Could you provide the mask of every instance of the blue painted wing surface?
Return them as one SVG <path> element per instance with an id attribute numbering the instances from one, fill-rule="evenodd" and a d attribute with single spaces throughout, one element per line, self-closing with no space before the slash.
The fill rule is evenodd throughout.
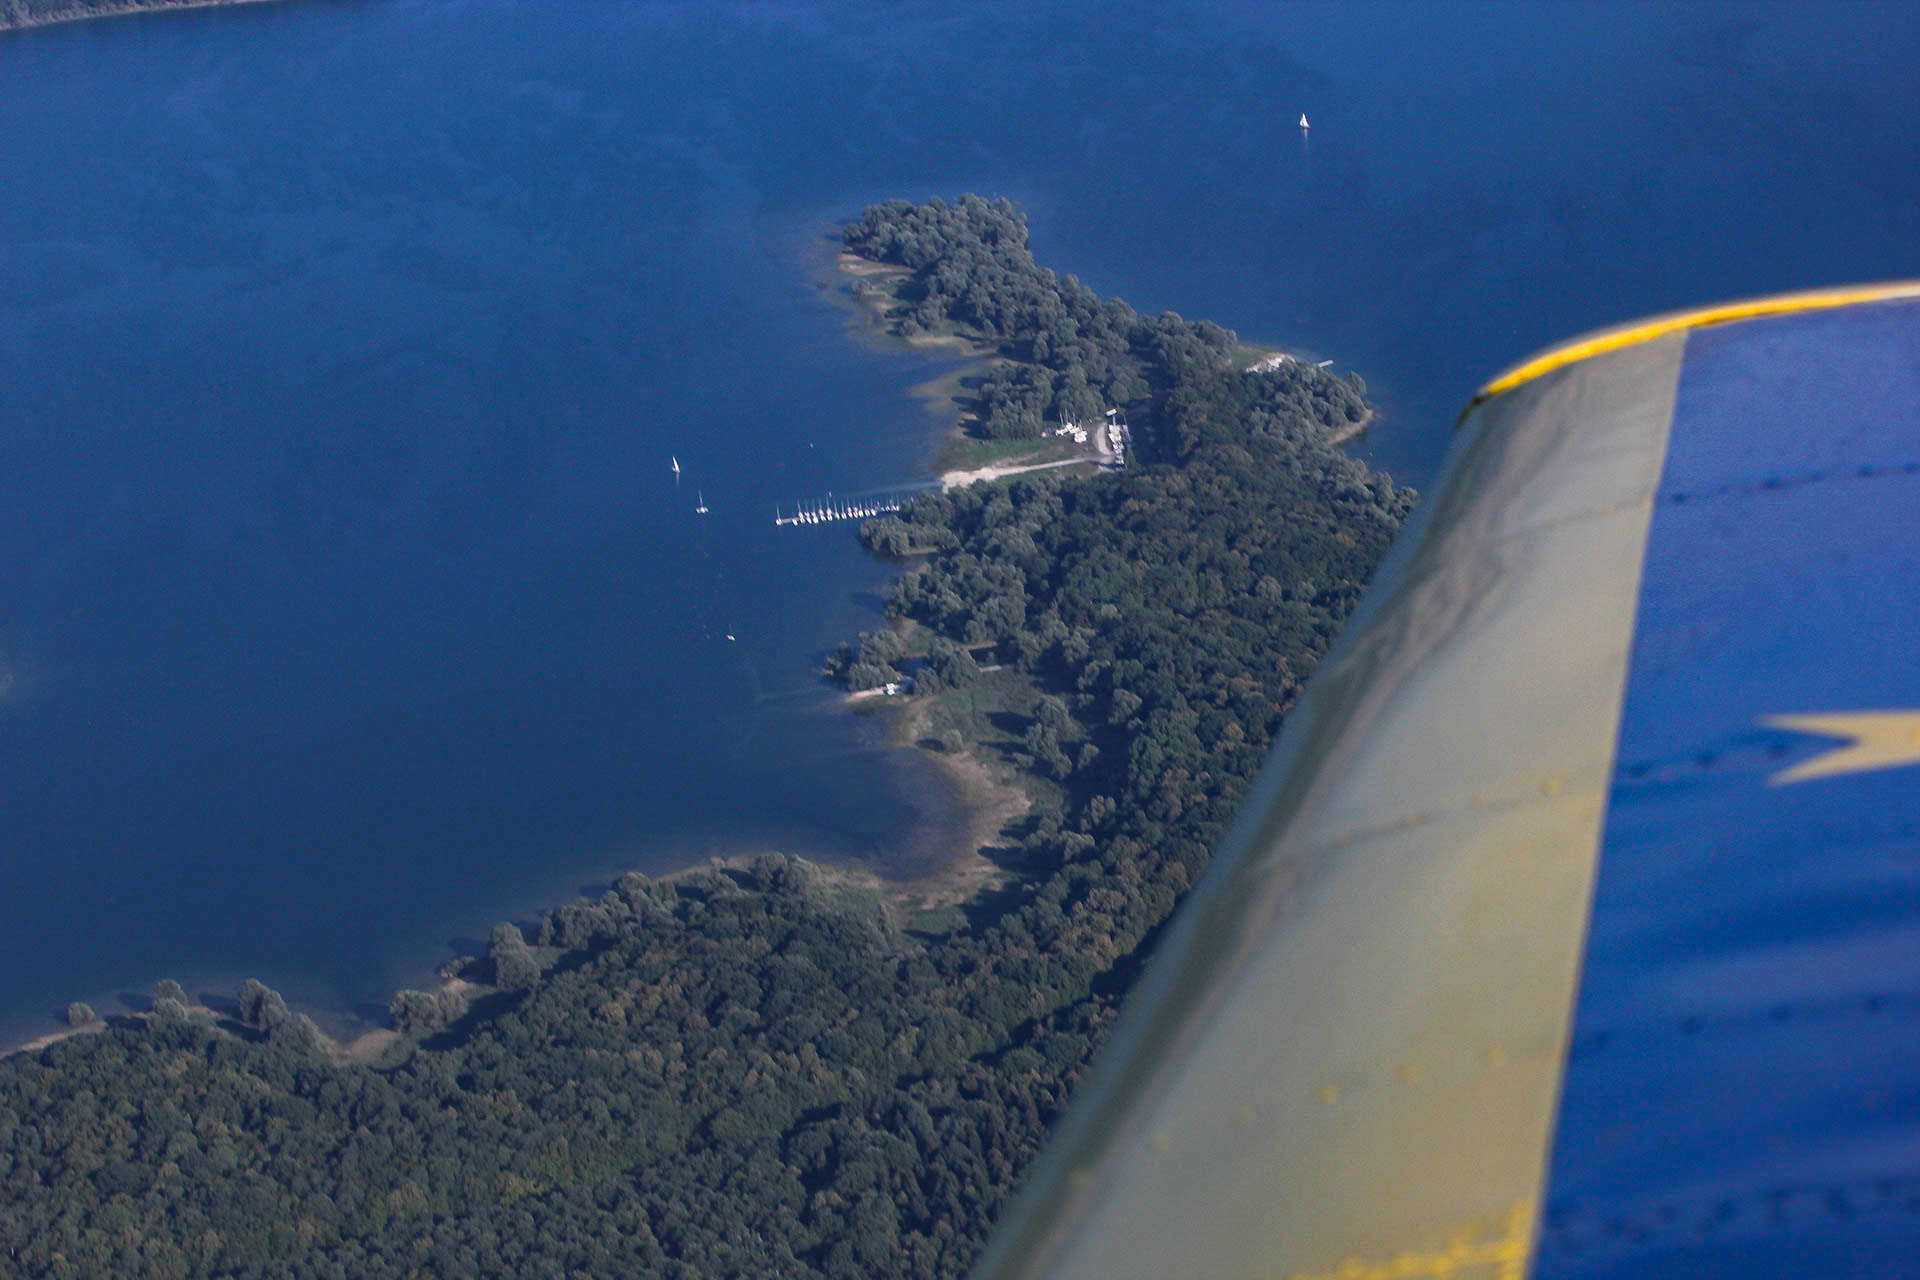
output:
<path id="1" fill-rule="evenodd" d="M 1754 303 L 1663 319 L 1568 345 L 1495 382 L 1469 411 L 1440 479 L 1288 725 L 1233 831 L 1170 929 L 1119 1028 L 983 1259 L 979 1275 L 1325 1277 L 1824 1276 L 1920 1274 L 1920 463 L 1920 290 L 1897 286 Z"/>
<path id="2" fill-rule="evenodd" d="M 1692 334 L 1680 374 L 1664 476 L 1652 519 L 1616 768 L 1550 1171 L 1537 1275 L 1920 1275 L 1920 303 L 1906 301 L 1778 317 Z"/>

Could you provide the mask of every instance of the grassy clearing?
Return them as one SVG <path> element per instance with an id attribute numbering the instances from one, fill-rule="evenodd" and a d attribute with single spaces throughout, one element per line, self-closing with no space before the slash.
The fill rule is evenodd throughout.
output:
<path id="1" fill-rule="evenodd" d="M 976 682 L 963 688 L 946 690 L 928 697 L 922 738 L 936 741 L 956 738 L 973 754 L 1001 770 L 1012 772 L 1016 767 L 1010 757 L 1025 750 L 1025 736 L 1041 694 L 1023 672 L 1011 667 L 984 671 Z M 1054 782 L 1021 770 L 1020 782 L 1032 795 L 1036 808 L 1059 808 L 1064 794 Z"/>

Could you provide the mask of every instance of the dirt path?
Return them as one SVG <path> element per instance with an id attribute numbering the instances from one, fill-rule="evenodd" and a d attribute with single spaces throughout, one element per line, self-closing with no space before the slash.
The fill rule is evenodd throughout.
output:
<path id="1" fill-rule="evenodd" d="M 1055 468 L 1079 465 L 1103 465 L 1093 458 L 1081 457 L 1032 464 L 991 466 L 973 470 L 961 470 L 944 472 L 940 477 L 943 488 L 963 487 L 981 481 L 991 481 L 1019 474 Z"/>

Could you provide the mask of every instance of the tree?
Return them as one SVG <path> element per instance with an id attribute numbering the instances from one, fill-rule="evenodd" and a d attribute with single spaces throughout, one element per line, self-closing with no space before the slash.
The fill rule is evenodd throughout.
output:
<path id="1" fill-rule="evenodd" d="M 95 1012 L 87 1003 L 77 1001 L 69 1004 L 66 1013 L 67 1022 L 70 1027 L 79 1028 L 91 1024 L 97 1020 Z"/>
<path id="2" fill-rule="evenodd" d="M 490 939 L 489 956 L 493 964 L 495 985 L 509 989 L 520 989 L 531 986 L 539 977 L 540 965 L 527 945 L 521 930 L 511 923 L 500 923 L 493 927 Z"/>
<path id="3" fill-rule="evenodd" d="M 1066 706 L 1057 698 L 1050 695 L 1044 695 L 1035 703 L 1034 718 L 1038 723 L 1058 733 L 1067 729 L 1070 723 L 1070 717 Z"/>
<path id="4" fill-rule="evenodd" d="M 772 894 L 803 895 L 812 888 L 815 878 L 815 870 L 812 864 L 800 858 L 791 858 L 781 853 L 768 853 L 757 856 L 750 865 L 749 878 L 754 888 L 760 892 Z"/>
<path id="5" fill-rule="evenodd" d="M 184 1006 L 192 1004 L 180 983 L 171 979 L 163 979 L 156 983 L 152 995 L 155 1002 L 165 999 L 171 999 L 179 1002 Z"/>
<path id="6" fill-rule="evenodd" d="M 461 992 L 450 986 L 443 986 L 432 991 L 404 990 L 396 993 L 389 1004 L 389 1012 L 397 1029 L 406 1034 L 427 1034 L 445 1028 L 466 1012 L 466 998 Z"/>
<path id="7" fill-rule="evenodd" d="M 876 553 L 896 557 L 903 557 L 911 554 L 914 545 L 911 531 L 907 525 L 896 516 L 889 515 L 864 521 L 860 527 L 859 535 L 863 545 L 869 550 Z"/>
<path id="8" fill-rule="evenodd" d="M 859 662 L 848 669 L 845 677 L 848 689 L 857 691 L 878 688 L 901 679 L 900 673 L 890 666 Z"/>
<path id="9" fill-rule="evenodd" d="M 318 1056 L 323 1052 L 325 1041 L 316 1024 L 306 1014 L 292 1014 L 277 1021 L 268 1029 L 267 1038 L 270 1044 L 296 1057 L 309 1058 Z"/>
<path id="10" fill-rule="evenodd" d="M 1098 427 L 1103 416 L 1100 395 L 1082 382 L 1064 389 L 1056 397 L 1057 410 L 1062 423 L 1073 423 L 1089 427 Z"/>
<path id="11" fill-rule="evenodd" d="M 861 634 L 859 648 L 859 663 L 880 666 L 896 664 L 904 655 L 904 646 L 898 635 L 889 629 Z"/>
<path id="12" fill-rule="evenodd" d="M 277 992 L 255 979 L 250 978 L 241 985 L 237 994 L 237 1011 L 240 1022 L 261 1029 L 267 1029 L 287 1016 L 288 1010 L 284 1000 Z"/>
<path id="13" fill-rule="evenodd" d="M 951 688 L 963 688 L 973 683 L 979 677 L 979 668 L 970 651 L 963 646 L 943 637 L 936 637 L 929 647 L 927 669 L 935 675 L 941 685 Z"/>

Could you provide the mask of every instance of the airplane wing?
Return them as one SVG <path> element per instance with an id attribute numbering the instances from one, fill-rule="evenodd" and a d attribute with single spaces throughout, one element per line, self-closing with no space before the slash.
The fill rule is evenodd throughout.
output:
<path id="1" fill-rule="evenodd" d="M 1495 380 L 1469 405 L 1442 473 L 1287 725 L 1232 832 L 1178 913 L 1107 1046 L 982 1258 L 976 1276 L 1519 1280 L 1523 1277 L 1920 1275 L 1920 283 L 1765 298 L 1650 320 L 1555 348 Z"/>

